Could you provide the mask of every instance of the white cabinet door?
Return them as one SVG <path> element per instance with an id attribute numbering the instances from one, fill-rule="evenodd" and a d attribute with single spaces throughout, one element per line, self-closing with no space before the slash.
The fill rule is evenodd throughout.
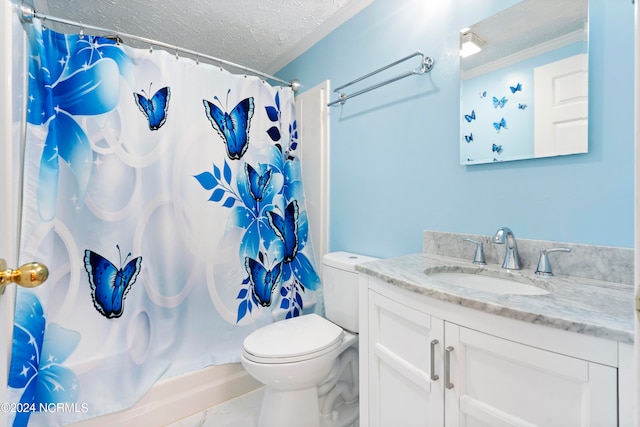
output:
<path id="1" fill-rule="evenodd" d="M 430 304 L 428 298 L 411 296 L 395 291 L 380 293 L 371 290 L 365 293 L 368 297 L 366 326 L 361 329 L 361 355 L 366 355 L 365 390 L 362 394 L 366 425 L 387 427 L 404 426 L 491 427 L 513 426 L 580 427 L 606 427 L 618 425 L 618 369 L 527 344 L 527 324 L 504 318 L 496 320 L 508 324 L 510 331 L 522 332 L 522 341 L 502 338 L 482 331 L 490 325 L 486 316 L 475 317 L 472 309 L 463 318 L 452 313 L 461 310 L 456 306 L 446 307 Z M 466 327 L 446 320 L 449 316 L 465 323 Z M 478 319 L 476 323 L 470 324 L 468 318 Z M 437 317 L 429 313 L 437 312 Z"/>
<path id="2" fill-rule="evenodd" d="M 445 420 L 447 426 L 489 427 L 512 426 L 605 427 L 617 425 L 617 369 L 570 357 L 507 340 L 445 322 L 446 345 L 451 348 L 451 381 L 453 388 L 445 389 Z"/>
<path id="3" fill-rule="evenodd" d="M 371 426 L 444 426 L 441 360 L 444 325 L 443 321 L 393 301 L 374 292 L 369 292 L 369 338 L 363 342 L 368 343 L 369 365 L 369 417 Z M 435 359 L 430 358 L 433 352 Z"/>

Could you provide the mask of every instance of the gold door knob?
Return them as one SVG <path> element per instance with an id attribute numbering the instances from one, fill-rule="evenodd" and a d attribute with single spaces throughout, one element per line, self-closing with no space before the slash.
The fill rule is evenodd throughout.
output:
<path id="1" fill-rule="evenodd" d="M 4 293 L 4 290 L 7 285 L 12 282 L 24 287 L 31 288 L 36 287 L 43 283 L 48 277 L 49 272 L 46 266 L 40 263 L 36 262 L 27 263 L 21 266 L 17 270 L 8 269 L 4 259 L 0 259 L 0 294 Z"/>

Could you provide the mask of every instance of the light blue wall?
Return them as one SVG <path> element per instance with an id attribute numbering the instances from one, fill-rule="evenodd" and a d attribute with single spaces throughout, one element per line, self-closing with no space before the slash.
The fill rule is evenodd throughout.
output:
<path id="1" fill-rule="evenodd" d="M 421 252 L 423 229 L 490 235 L 500 226 L 511 226 L 517 237 L 633 248 L 633 185 L 634 179 L 633 116 L 633 6 L 631 0 L 590 0 L 590 97 L 589 154 L 471 166 L 459 166 L 459 29 L 480 20 L 517 1 L 483 0 L 375 0 L 370 6 L 330 34 L 278 73 L 280 78 L 301 80 L 305 90 L 328 78 L 334 87 L 420 49 L 437 62 L 429 75 L 411 77 L 349 100 L 343 107 L 331 107 L 330 137 L 331 141 L 331 195 L 330 250 L 345 250 L 384 257 Z M 412 63 L 406 63 L 397 72 L 405 71 Z"/>

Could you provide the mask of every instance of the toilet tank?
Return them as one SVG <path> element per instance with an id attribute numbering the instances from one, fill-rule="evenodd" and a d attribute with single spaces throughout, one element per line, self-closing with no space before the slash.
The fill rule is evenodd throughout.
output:
<path id="1" fill-rule="evenodd" d="M 356 264 L 377 260 L 377 258 L 346 252 L 333 252 L 323 256 L 323 288 L 326 317 L 331 321 L 352 332 L 359 332 L 358 319 L 359 295 L 358 273 L 355 269 Z"/>

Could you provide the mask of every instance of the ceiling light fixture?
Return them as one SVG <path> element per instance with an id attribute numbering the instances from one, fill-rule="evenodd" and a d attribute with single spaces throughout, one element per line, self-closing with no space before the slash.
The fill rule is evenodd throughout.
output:
<path id="1" fill-rule="evenodd" d="M 468 31 L 461 34 L 460 43 L 460 56 L 465 57 L 480 52 L 481 49 L 487 45 L 487 43 L 471 31 Z"/>

